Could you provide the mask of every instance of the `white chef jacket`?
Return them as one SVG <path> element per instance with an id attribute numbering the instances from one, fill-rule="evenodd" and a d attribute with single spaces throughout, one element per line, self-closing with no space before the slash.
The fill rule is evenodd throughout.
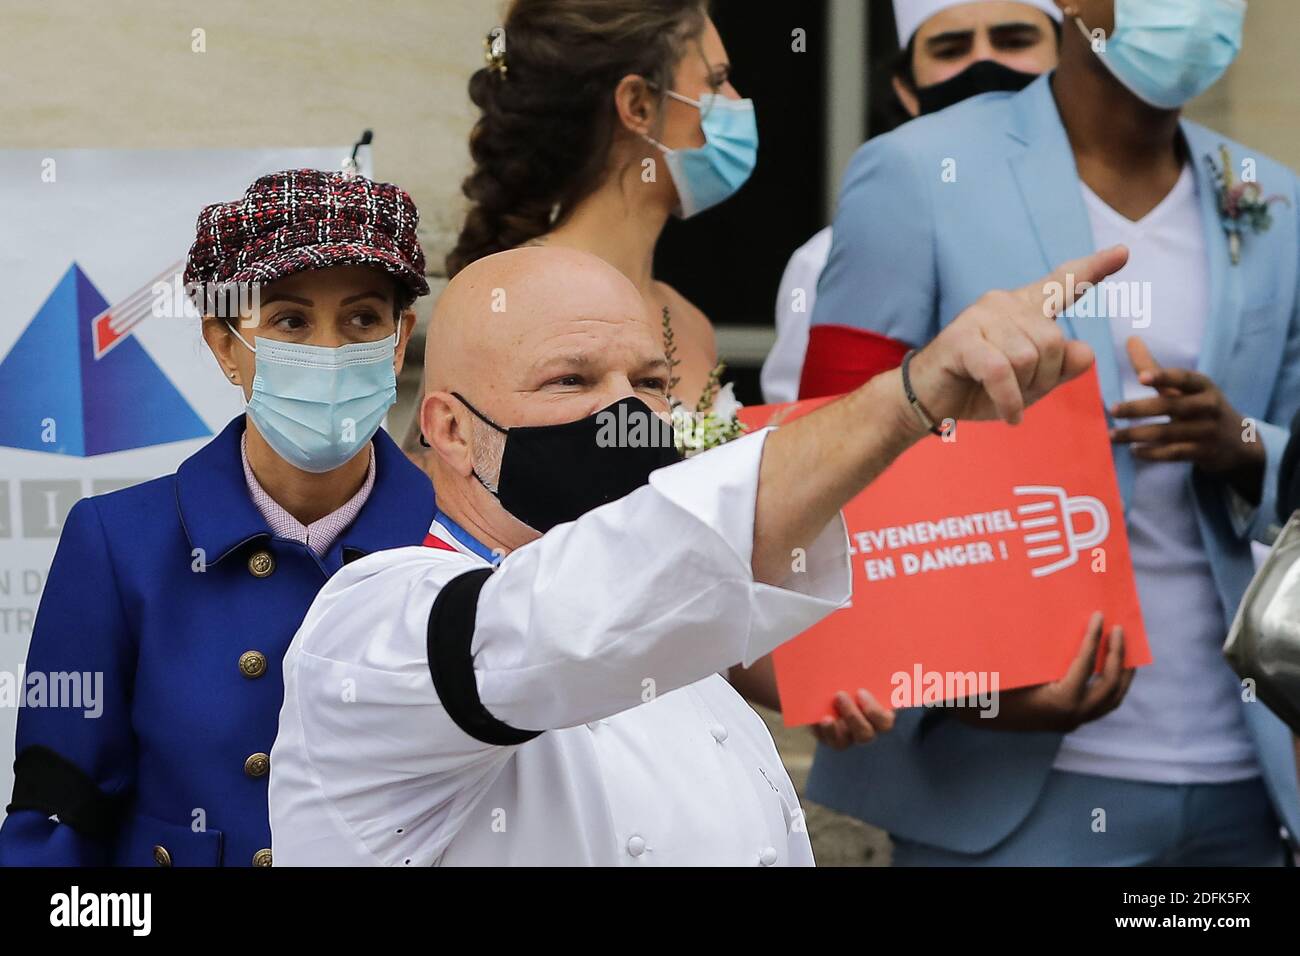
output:
<path id="1" fill-rule="evenodd" d="M 830 523 L 806 553 L 806 567 L 780 588 L 754 582 L 750 568 L 758 471 L 766 430 L 654 473 L 646 487 L 556 528 L 492 566 L 451 537 L 437 535 L 455 550 L 411 547 L 378 553 L 348 564 L 329 581 L 312 605 L 284 660 L 285 698 L 271 760 L 270 817 L 276 865 L 810 865 L 813 859 L 796 794 L 764 724 L 718 673 L 737 662 L 751 663 L 847 602 L 851 591 L 847 536 L 842 519 Z M 476 602 L 457 595 L 482 583 Z"/>

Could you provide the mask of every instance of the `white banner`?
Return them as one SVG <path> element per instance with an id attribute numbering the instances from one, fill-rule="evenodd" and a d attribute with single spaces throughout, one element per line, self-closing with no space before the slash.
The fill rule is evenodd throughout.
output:
<path id="1" fill-rule="evenodd" d="M 258 176 L 289 168 L 339 169 L 351 146 L 302 149 L 121 151 L 109 150 L 0 151 L 0 289 L 4 290 L 5 310 L 0 316 L 0 820 L 11 793 L 14 736 L 26 654 L 39 599 L 65 516 L 78 499 L 170 473 L 242 410 L 241 393 L 226 381 L 203 342 L 197 319 L 155 315 L 156 282 L 177 286 L 200 209 L 208 203 L 237 199 Z M 370 150 L 364 146 L 357 155 L 361 172 L 369 176 Z"/>

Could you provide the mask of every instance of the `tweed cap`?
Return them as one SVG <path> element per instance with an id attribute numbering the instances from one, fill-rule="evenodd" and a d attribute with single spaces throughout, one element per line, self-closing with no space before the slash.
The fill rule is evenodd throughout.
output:
<path id="1" fill-rule="evenodd" d="M 409 195 L 396 185 L 310 169 L 282 171 L 261 177 L 249 186 L 242 199 L 209 205 L 200 212 L 184 275 L 185 284 L 253 282 L 269 283 L 300 272 L 342 265 L 371 265 L 389 272 L 417 298 L 430 292 L 424 275 L 425 257 L 416 233 L 419 214 Z"/>

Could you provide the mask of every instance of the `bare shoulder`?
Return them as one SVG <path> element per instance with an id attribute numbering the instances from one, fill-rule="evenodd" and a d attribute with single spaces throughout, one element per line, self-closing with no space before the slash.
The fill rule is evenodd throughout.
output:
<path id="1" fill-rule="evenodd" d="M 655 279 L 654 284 L 655 294 L 660 303 L 669 307 L 674 334 L 682 339 L 688 339 L 712 355 L 716 348 L 716 339 L 713 327 L 708 317 L 693 303 L 667 283 Z"/>

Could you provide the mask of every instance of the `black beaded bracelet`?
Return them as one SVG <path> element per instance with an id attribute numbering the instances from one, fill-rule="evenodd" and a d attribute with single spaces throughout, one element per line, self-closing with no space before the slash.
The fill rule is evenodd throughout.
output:
<path id="1" fill-rule="evenodd" d="M 943 432 L 935 423 L 933 419 L 921 404 L 912 387 L 909 371 L 910 361 L 917 352 L 917 349 L 911 349 L 904 355 L 901 365 L 902 382 L 907 400 L 925 427 L 933 434 L 942 436 Z"/>

